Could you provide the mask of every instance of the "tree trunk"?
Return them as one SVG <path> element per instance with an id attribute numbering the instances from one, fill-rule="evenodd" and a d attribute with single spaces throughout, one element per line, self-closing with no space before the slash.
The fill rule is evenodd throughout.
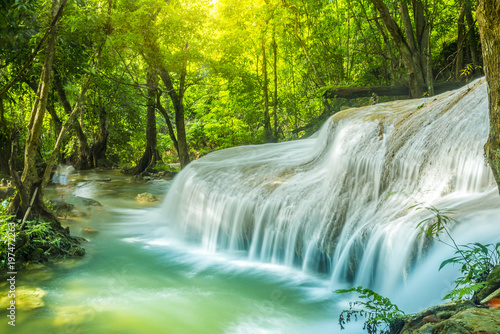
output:
<path id="1" fill-rule="evenodd" d="M 106 155 L 109 132 L 107 129 L 107 113 L 104 105 L 103 105 L 100 92 L 98 92 L 99 110 L 99 129 L 97 137 L 97 141 L 92 145 L 92 152 L 93 166 L 97 167 L 101 166 L 102 163 L 106 161 Z"/>
<path id="2" fill-rule="evenodd" d="M 423 77 L 425 73 L 422 68 L 422 62 L 419 53 L 416 49 L 415 43 L 415 38 L 411 29 L 411 22 L 409 18 L 408 10 L 405 4 L 400 3 L 400 11 L 402 15 L 403 26 L 408 35 L 406 36 L 396 22 L 391 16 L 388 9 L 383 0 L 371 0 L 371 1 L 379 13 L 381 18 L 386 26 L 394 42 L 400 53 L 406 72 L 411 97 L 416 98 L 421 97 L 423 94 L 422 86 L 424 85 L 424 81 Z"/>
<path id="3" fill-rule="evenodd" d="M 473 64 L 479 64 L 479 59 L 478 52 L 479 54 L 478 46 L 475 22 L 473 18 L 472 11 L 470 5 L 471 4 L 465 3 L 465 14 L 468 27 L 469 30 L 467 38 L 470 50 L 471 58 Z"/>
<path id="4" fill-rule="evenodd" d="M 167 125 L 169 135 L 173 143 L 177 153 L 179 156 L 179 147 L 177 139 L 174 130 L 173 126 L 167 111 L 163 106 L 161 103 L 161 94 L 160 92 L 157 96 L 157 102 L 156 106 L 160 113 L 163 115 Z"/>
<path id="5" fill-rule="evenodd" d="M 7 126 L 7 122 L 4 115 L 5 113 L 3 99 L 4 98 L 0 97 L 0 172 L 6 174 L 10 174 L 8 162 L 8 157 L 10 157 L 10 153 L 11 145 Z"/>
<path id="6" fill-rule="evenodd" d="M 151 68 L 150 68 L 147 74 L 148 97 L 147 104 L 147 117 L 146 140 L 146 147 L 143 155 L 134 169 L 134 174 L 139 174 L 155 166 L 157 161 L 160 159 L 157 149 L 157 141 L 156 118 L 155 114 L 156 106 L 156 98 L 158 83 L 157 73 Z"/>
<path id="7" fill-rule="evenodd" d="M 79 148 L 78 159 L 75 165 L 76 168 L 82 170 L 86 170 L 94 167 L 92 157 L 92 151 L 88 144 L 87 138 L 81 126 L 80 122 L 76 121 L 73 124 L 73 128 L 77 136 L 79 143 Z M 73 108 L 72 108 L 65 91 L 63 85 L 62 80 L 58 72 L 54 69 L 54 85 L 56 89 L 61 103 L 64 109 L 66 114 L 71 114 Z"/>
<path id="8" fill-rule="evenodd" d="M 466 4 L 462 3 L 459 14 L 458 18 L 457 37 L 457 54 L 455 64 L 455 80 L 460 82 L 461 78 L 461 74 L 460 72 L 463 67 L 463 45 L 466 37 L 465 30 L 465 5 Z"/>
<path id="9" fill-rule="evenodd" d="M 262 58 L 262 66 L 263 84 L 262 88 L 263 92 L 264 104 L 264 126 L 267 143 L 268 142 L 272 141 L 272 133 L 270 121 L 269 108 L 268 82 L 267 71 L 266 47 L 265 45 L 264 36 L 261 36 Z"/>
<path id="10" fill-rule="evenodd" d="M 37 171 L 36 164 L 36 155 L 43 124 L 44 117 L 49 91 L 51 71 L 57 37 L 57 24 L 55 24 L 51 30 L 45 50 L 45 57 L 41 73 L 40 80 L 27 129 L 24 157 L 24 169 L 21 177 L 18 176 L 13 165 L 13 155 L 11 155 L 11 174 L 16 184 L 18 190 L 18 194 L 10 204 L 9 211 L 12 213 L 17 213 L 17 217 L 22 218 L 30 206 L 30 201 L 36 190 L 36 195 L 28 219 L 35 215 L 50 221 L 58 228 L 62 228 L 59 223 L 52 213 L 48 210 L 43 202 L 43 189 L 41 185 L 42 180 Z M 60 6 L 58 0 L 52 0 L 52 17 L 66 4 L 66 0 L 62 0 Z"/>
<path id="11" fill-rule="evenodd" d="M 274 129 L 273 133 L 274 141 L 278 141 L 278 118 L 277 114 L 278 104 L 278 80 L 277 57 L 277 45 L 274 35 L 273 37 L 273 64 L 274 82 L 274 86 L 273 109 Z"/>
<path id="12" fill-rule="evenodd" d="M 182 169 L 190 163 L 185 127 L 184 115 L 183 94 L 185 75 L 186 68 L 187 67 L 183 66 L 183 71 L 184 75 L 181 75 L 181 80 L 179 92 L 174 89 L 170 76 L 169 72 L 164 68 L 160 66 L 160 76 L 166 87 L 168 91 L 167 91 L 171 99 L 175 112 L 175 121 L 176 125 L 179 159 Z"/>
<path id="13" fill-rule="evenodd" d="M 488 139 L 484 147 L 486 157 L 493 172 L 493 174 L 500 190 L 500 0 L 480 0 L 476 12 L 479 28 L 481 40 L 484 66 L 488 86 L 489 106 L 490 130 Z"/>

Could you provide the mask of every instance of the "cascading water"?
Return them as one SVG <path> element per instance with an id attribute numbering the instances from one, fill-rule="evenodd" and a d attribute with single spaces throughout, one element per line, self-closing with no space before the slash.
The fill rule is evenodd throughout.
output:
<path id="1" fill-rule="evenodd" d="M 344 111 L 330 118 L 316 135 L 308 139 L 282 143 L 240 147 L 214 152 L 192 163 L 176 177 L 161 208 L 167 212 L 172 226 L 179 230 L 185 239 L 197 243 L 210 252 L 241 252 L 251 260 L 298 268 L 302 271 L 323 274 L 335 284 L 342 282 L 370 287 L 389 296 L 394 288 L 417 277 L 415 268 L 429 249 L 440 250 L 427 244 L 419 234 L 416 224 L 429 216 L 428 210 L 419 210 L 413 206 L 457 209 L 453 217 L 461 222 L 454 231 L 458 240 L 491 219 L 500 220 L 500 200 L 490 171 L 484 160 L 482 147 L 486 140 L 489 128 L 486 83 L 481 79 L 459 90 L 428 98 L 387 103 Z M 494 241 L 498 234 L 485 227 L 484 231 L 474 236 L 485 242 Z M 434 263 L 432 271 L 438 273 Z"/>

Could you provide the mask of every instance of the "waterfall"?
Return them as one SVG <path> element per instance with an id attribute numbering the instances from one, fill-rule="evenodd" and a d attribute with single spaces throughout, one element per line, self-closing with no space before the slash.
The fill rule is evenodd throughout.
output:
<path id="1" fill-rule="evenodd" d="M 176 177 L 163 203 L 162 211 L 186 241 L 200 244 L 206 251 L 244 254 L 250 260 L 287 266 L 324 276 L 334 282 L 345 282 L 372 287 L 382 292 L 389 291 L 409 278 L 433 244 L 418 234 L 417 224 L 431 214 L 424 207 L 455 209 L 453 216 L 462 225 L 470 225 L 462 234 L 467 234 L 483 213 L 489 217 L 500 217 L 500 202 L 492 174 L 485 163 L 483 148 L 489 130 L 487 88 L 484 79 L 479 79 L 463 88 L 434 97 L 385 103 L 343 111 L 331 117 L 313 137 L 284 143 L 237 147 L 214 152 L 192 163 Z M 482 234 L 491 236 L 491 231 Z"/>

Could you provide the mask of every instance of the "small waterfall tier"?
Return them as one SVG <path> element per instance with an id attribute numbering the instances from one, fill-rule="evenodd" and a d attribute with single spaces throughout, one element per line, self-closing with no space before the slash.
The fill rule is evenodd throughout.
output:
<path id="1" fill-rule="evenodd" d="M 172 224 L 186 241 L 198 243 L 208 252 L 236 252 L 252 260 L 292 267 L 326 276 L 336 281 L 344 281 L 384 289 L 405 280 L 408 274 L 429 247 L 415 226 L 430 215 L 428 211 L 417 207 L 455 208 L 454 218 L 462 224 L 485 210 L 500 208 L 500 201 L 491 172 L 485 162 L 483 148 L 489 129 L 487 87 L 484 79 L 479 79 L 463 88 L 434 97 L 386 103 L 343 111 L 331 117 L 314 137 L 284 143 L 237 147 L 214 152 L 192 163 L 175 178 L 162 207 Z"/>

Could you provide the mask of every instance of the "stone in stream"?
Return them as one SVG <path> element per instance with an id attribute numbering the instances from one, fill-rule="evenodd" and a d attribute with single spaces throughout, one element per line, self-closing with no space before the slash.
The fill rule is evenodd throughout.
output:
<path id="1" fill-rule="evenodd" d="M 97 233 L 98 231 L 91 228 L 91 227 L 87 227 L 83 229 L 83 231 L 84 233 L 93 234 Z"/>
<path id="2" fill-rule="evenodd" d="M 138 194 L 135 199 L 139 202 L 144 203 L 150 203 L 159 201 L 159 199 L 155 196 L 149 193 L 145 192 L 145 193 Z"/>
<path id="3" fill-rule="evenodd" d="M 15 290 L 16 297 L 15 302 L 16 309 L 26 311 L 44 306 L 43 298 L 46 296 L 47 292 L 39 288 L 33 288 L 18 286 Z M 11 299 L 8 292 L 0 293 L 0 308 L 5 309 L 9 307 Z"/>
<path id="4" fill-rule="evenodd" d="M 58 217 L 62 217 L 67 218 L 65 217 L 70 216 L 73 214 L 71 214 L 74 208 L 74 204 L 67 203 L 64 197 L 58 197 L 49 201 L 52 208 L 55 212 Z"/>
<path id="5" fill-rule="evenodd" d="M 100 207 L 103 205 L 97 201 L 93 199 L 78 196 L 74 196 L 77 198 L 82 201 L 83 204 L 87 207 L 91 207 L 93 206 Z"/>

